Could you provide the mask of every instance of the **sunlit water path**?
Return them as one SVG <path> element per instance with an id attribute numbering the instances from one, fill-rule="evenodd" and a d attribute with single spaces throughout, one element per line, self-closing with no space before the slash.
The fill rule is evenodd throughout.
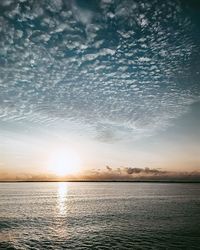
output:
<path id="1" fill-rule="evenodd" d="M 200 241 L 200 184 L 135 183 L 0 183 L 0 249 L 117 249 L 199 249 Z"/>

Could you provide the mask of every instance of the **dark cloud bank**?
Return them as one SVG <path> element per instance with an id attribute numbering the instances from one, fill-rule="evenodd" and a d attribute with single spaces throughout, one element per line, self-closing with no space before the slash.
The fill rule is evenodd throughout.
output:
<path id="1" fill-rule="evenodd" d="M 145 167 L 147 168 L 127 167 L 113 168 L 109 166 L 106 166 L 106 168 L 102 169 L 95 170 L 95 169 L 89 172 L 90 173 L 85 176 L 85 179 L 95 180 L 99 181 L 103 180 L 107 181 L 196 181 L 200 182 L 200 173 L 196 171 L 192 172 L 187 172 L 163 171 L 158 169 Z"/>

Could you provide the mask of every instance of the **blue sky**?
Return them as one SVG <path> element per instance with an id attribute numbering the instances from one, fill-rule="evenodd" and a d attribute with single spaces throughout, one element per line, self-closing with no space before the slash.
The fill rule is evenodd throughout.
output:
<path id="1" fill-rule="evenodd" d="M 199 141 L 200 135 L 199 126 L 200 78 L 200 22 L 199 15 L 200 7 L 197 1 L 151 1 L 107 0 L 77 1 L 51 0 L 47 1 L 25 0 L 1 0 L 0 5 L 0 148 L 0 168 L 4 171 L 42 171 L 43 155 L 53 148 L 73 148 L 82 158 L 84 168 L 102 168 L 107 164 L 117 168 L 122 165 L 142 167 L 152 167 L 175 170 L 199 171 Z"/>

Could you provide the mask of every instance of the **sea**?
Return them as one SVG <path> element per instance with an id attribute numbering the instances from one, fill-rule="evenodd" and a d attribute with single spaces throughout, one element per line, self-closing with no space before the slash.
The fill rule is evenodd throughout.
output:
<path id="1" fill-rule="evenodd" d="M 108 182 L 32 182 L 28 183 L 0 183 L 0 250 L 8 249 L 11 250 L 18 249 L 22 250 L 29 249 L 35 250 L 42 249 L 50 249 L 54 250 L 65 249 L 75 250 L 92 249 L 104 250 L 117 249 L 187 249 L 200 249 L 200 184 L 178 183 L 130 183 Z"/>

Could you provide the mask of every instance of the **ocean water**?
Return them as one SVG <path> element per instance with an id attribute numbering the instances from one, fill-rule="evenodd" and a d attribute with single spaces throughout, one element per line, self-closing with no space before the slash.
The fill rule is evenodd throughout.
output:
<path id="1" fill-rule="evenodd" d="M 51 249 L 55 250 L 60 249 L 163 249 L 200 249 L 200 184 L 140 183 L 0 183 L 0 249 Z"/>

